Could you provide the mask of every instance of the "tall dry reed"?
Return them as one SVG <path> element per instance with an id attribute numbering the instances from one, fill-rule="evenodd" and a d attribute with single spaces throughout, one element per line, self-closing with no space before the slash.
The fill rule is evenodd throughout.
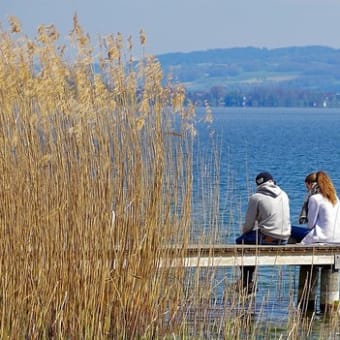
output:
<path id="1" fill-rule="evenodd" d="M 119 338 L 158 337 L 173 333 L 182 323 L 178 309 L 185 295 L 183 269 L 159 268 L 160 259 L 166 257 L 162 246 L 174 243 L 185 247 L 189 239 L 191 215 L 192 167 L 192 124 L 193 107 L 184 105 L 185 93 L 182 87 L 166 83 L 159 63 L 155 58 L 144 54 L 136 62 L 130 37 L 126 43 L 120 34 L 101 38 L 99 49 L 95 49 L 75 17 L 70 37 L 74 50 L 58 44 L 59 35 L 54 25 L 38 27 L 36 39 L 30 39 L 22 33 L 17 18 L 10 18 L 11 30 L 0 32 L 0 226 L 1 230 L 0 249 L 1 306 L 0 338 Z M 143 50 L 146 40 L 145 33 L 140 31 L 140 44 Z M 100 68 L 94 70 L 95 61 Z"/>
<path id="2" fill-rule="evenodd" d="M 189 271 L 180 266 L 171 266 L 175 257 L 182 257 L 191 238 L 192 214 L 200 213 L 203 229 L 195 224 L 196 240 L 213 245 L 218 241 L 220 231 L 219 212 L 219 162 L 218 147 L 213 150 L 207 163 L 202 155 L 193 155 L 193 138 L 195 134 L 193 123 L 194 108 L 190 104 L 185 106 L 185 90 L 165 79 L 157 59 L 145 54 L 146 35 L 140 31 L 141 57 L 135 58 L 131 37 L 126 40 L 119 34 L 101 38 L 96 48 L 75 17 L 69 46 L 60 45 L 58 32 L 53 25 L 39 27 L 35 40 L 24 35 L 16 18 L 9 18 L 11 30 L 0 30 L 0 288 L 0 338 L 18 339 L 83 339 L 106 338 L 124 339 L 145 338 L 212 338 L 239 339 L 256 336 L 257 329 L 251 318 L 227 283 L 224 295 L 231 301 L 228 305 L 216 298 L 216 271 L 212 268 Z M 300 317 L 292 310 L 287 329 L 267 334 L 286 335 L 291 339 L 299 337 Z M 194 156 L 197 162 L 195 168 L 202 176 L 193 181 Z M 195 182 L 196 186 L 195 209 L 191 209 Z M 171 243 L 182 249 L 176 254 L 171 251 Z M 338 319 L 335 315 L 331 328 L 335 330 Z"/>

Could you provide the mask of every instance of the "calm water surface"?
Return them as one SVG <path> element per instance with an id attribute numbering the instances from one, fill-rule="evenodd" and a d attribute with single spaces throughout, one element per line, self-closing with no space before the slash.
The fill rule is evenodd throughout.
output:
<path id="1" fill-rule="evenodd" d="M 226 243 L 233 243 L 243 221 L 249 195 L 255 191 L 254 179 L 257 173 L 268 170 L 273 176 L 280 187 L 286 191 L 290 199 L 291 218 L 292 224 L 297 224 L 298 217 L 305 192 L 304 178 L 310 171 L 325 170 L 331 177 L 340 195 L 340 109 L 312 109 L 262 108 L 258 109 L 242 108 L 213 108 L 213 122 L 208 126 L 202 123 L 197 124 L 199 148 L 195 151 L 197 160 L 204 154 L 208 164 L 211 158 L 207 157 L 213 151 L 215 145 L 219 153 L 220 199 L 219 215 L 217 220 L 219 241 Z M 280 322 L 287 319 L 289 310 L 296 299 L 297 275 L 298 268 L 292 267 L 261 267 L 259 271 L 259 295 L 257 304 L 254 311 L 258 319 L 267 321 L 272 320 Z M 223 278 L 226 274 L 231 282 L 234 278 L 234 273 L 221 270 L 217 276 L 217 282 L 223 282 Z M 195 216 L 198 224 L 202 218 L 200 202 L 195 208 L 195 201 L 193 210 L 197 209 Z M 200 180 L 198 186 L 204 186 L 204 180 L 200 172 Z M 223 286 L 217 284 L 217 290 L 222 294 Z"/>
<path id="2" fill-rule="evenodd" d="M 233 243 L 235 234 L 239 234 L 239 227 L 247 205 L 247 199 L 255 190 L 255 184 L 254 179 L 258 173 L 265 170 L 271 173 L 280 187 L 286 191 L 290 199 L 291 219 L 293 224 L 297 224 L 298 217 L 305 192 L 304 177 L 312 171 L 323 170 L 330 175 L 339 193 L 340 193 L 340 109 L 315 109 L 267 108 L 256 109 L 252 108 L 213 108 L 213 122 L 208 127 L 202 123 L 198 125 L 198 135 L 200 146 L 200 153 L 211 153 L 211 139 L 208 135 L 213 135 L 213 139 L 220 154 L 220 199 L 222 223 L 230 229 L 230 213 L 226 213 L 223 209 L 231 210 L 230 200 L 234 202 L 235 211 L 231 213 L 241 218 L 235 220 L 232 230 L 221 230 L 229 236 L 224 241 Z"/>

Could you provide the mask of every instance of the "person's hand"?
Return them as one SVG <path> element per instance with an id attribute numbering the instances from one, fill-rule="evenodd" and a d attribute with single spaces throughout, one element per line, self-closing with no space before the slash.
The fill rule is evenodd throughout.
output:
<path id="1" fill-rule="evenodd" d="M 305 217 L 300 217 L 299 220 L 299 224 L 306 224 L 307 222 L 307 218 Z"/>

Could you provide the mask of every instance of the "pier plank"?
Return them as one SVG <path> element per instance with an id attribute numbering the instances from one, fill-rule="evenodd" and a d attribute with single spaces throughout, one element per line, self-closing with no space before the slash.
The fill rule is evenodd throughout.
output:
<path id="1" fill-rule="evenodd" d="M 182 265 L 188 267 L 223 267 L 249 265 L 268 265 L 272 266 L 281 265 L 332 265 L 336 269 L 340 269 L 340 245 L 321 244 L 315 245 L 288 244 L 281 246 L 247 245 L 190 245 L 184 249 L 174 246 L 169 249 L 170 253 L 175 252 L 171 255 L 180 254 L 172 262 L 171 266 L 178 266 Z"/>

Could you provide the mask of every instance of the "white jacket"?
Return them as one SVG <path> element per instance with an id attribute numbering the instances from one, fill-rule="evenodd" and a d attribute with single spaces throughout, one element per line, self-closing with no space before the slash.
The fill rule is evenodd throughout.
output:
<path id="1" fill-rule="evenodd" d="M 257 187 L 256 193 L 251 196 L 248 203 L 248 208 L 246 214 L 245 223 L 243 224 L 242 231 L 244 233 L 248 232 L 258 227 L 262 234 L 283 240 L 288 240 L 291 232 L 289 201 L 287 194 L 278 186 L 272 181 L 268 181 Z"/>
<path id="2" fill-rule="evenodd" d="M 301 241 L 302 244 L 325 243 L 340 243 L 340 210 L 339 201 L 337 198 L 337 202 L 334 207 L 331 202 L 326 198 L 319 193 L 314 195 L 309 198 L 308 209 L 308 226 L 311 230 Z"/>

